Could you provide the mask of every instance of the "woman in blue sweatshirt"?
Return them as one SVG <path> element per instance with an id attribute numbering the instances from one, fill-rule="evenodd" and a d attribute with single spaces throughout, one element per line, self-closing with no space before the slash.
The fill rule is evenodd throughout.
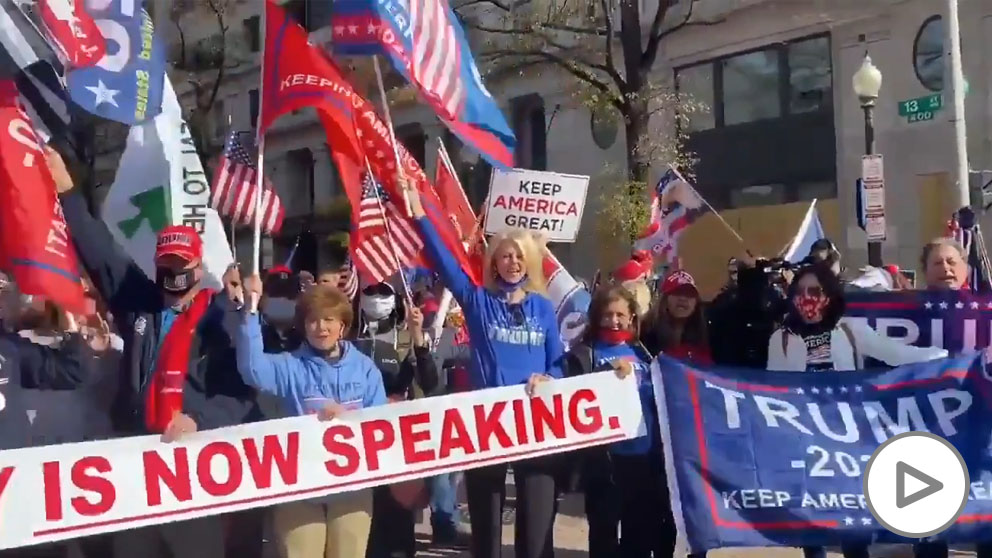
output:
<path id="1" fill-rule="evenodd" d="M 449 251 L 425 213 L 418 194 L 411 190 L 408 197 L 430 261 L 463 310 L 469 334 L 471 359 L 470 375 L 473 389 L 521 385 L 532 395 L 537 384 L 556 376 L 553 366 L 563 352 L 555 310 L 546 295 L 546 281 L 542 268 L 543 252 L 530 234 L 524 231 L 517 231 L 492 238 L 483 263 L 484 287 L 477 286 L 469 278 Z M 517 499 L 515 554 L 518 558 L 543 558 L 553 555 L 553 527 L 556 510 L 555 460 L 538 458 L 512 463 Z M 508 464 L 503 464 L 466 471 L 465 479 L 472 534 L 471 549 L 475 558 L 495 558 L 502 554 L 502 512 L 505 499 L 505 480 Z"/>
<path id="2" fill-rule="evenodd" d="M 609 558 L 621 556 L 628 558 L 670 557 L 675 549 L 676 532 L 670 517 L 667 488 L 664 483 L 664 466 L 649 367 L 652 358 L 639 342 L 638 306 L 633 294 L 622 286 L 599 290 L 594 296 L 589 309 L 589 327 L 581 340 L 558 363 L 564 377 L 616 369 L 621 379 L 632 373 L 636 374 L 646 430 L 645 436 L 583 451 L 577 462 L 581 487 L 585 495 L 585 507 L 589 524 L 589 558 Z"/>
<path id="3" fill-rule="evenodd" d="M 305 292 L 297 301 L 296 316 L 304 331 L 306 342 L 293 352 L 265 353 L 259 315 L 244 312 L 236 337 L 237 367 L 247 384 L 282 398 L 290 415 L 316 414 L 325 421 L 345 411 L 381 405 L 387 402 L 382 376 L 371 360 L 343 338 L 353 319 L 352 305 L 346 296 L 333 286 L 317 285 Z M 362 490 L 319 499 L 284 504 L 276 507 L 273 514 L 274 528 L 282 556 L 289 558 L 311 558 L 315 556 L 346 558 L 365 556 L 371 525 L 372 490 Z M 260 297 L 262 291 L 260 278 L 253 276 L 244 281 L 246 291 Z"/>

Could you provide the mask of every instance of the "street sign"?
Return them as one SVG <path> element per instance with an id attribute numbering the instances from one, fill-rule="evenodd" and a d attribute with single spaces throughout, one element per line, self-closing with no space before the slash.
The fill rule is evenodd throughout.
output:
<path id="1" fill-rule="evenodd" d="M 869 242 L 878 242 L 886 240 L 884 173 L 883 155 L 864 155 L 862 159 L 862 177 L 864 196 L 864 210 L 866 218 L 865 228 Z"/>
<path id="2" fill-rule="evenodd" d="M 941 93 L 935 93 L 930 95 L 913 99 L 902 101 L 898 103 L 898 111 L 899 115 L 905 117 L 909 123 L 933 120 L 935 114 L 943 108 L 943 98 Z"/>

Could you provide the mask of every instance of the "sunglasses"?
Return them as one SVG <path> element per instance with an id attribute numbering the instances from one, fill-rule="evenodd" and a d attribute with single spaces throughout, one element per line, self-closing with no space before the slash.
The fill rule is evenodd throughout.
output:
<path id="1" fill-rule="evenodd" d="M 810 287 L 801 288 L 797 289 L 796 296 L 800 296 L 804 295 L 810 297 L 820 297 L 824 295 L 824 289 L 820 286 L 808 286 Z"/>
<path id="2" fill-rule="evenodd" d="M 362 290 L 362 293 L 367 296 L 389 296 L 394 294 L 393 290 L 388 284 L 382 283 L 378 283 L 380 284 L 371 285 Z"/>

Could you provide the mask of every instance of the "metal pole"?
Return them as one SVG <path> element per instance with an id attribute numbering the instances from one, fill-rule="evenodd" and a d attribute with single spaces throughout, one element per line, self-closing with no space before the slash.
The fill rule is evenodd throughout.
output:
<path id="1" fill-rule="evenodd" d="M 865 155 L 871 155 L 875 154 L 875 140 L 873 112 L 875 103 L 874 99 L 863 99 L 862 106 L 864 112 L 865 132 Z M 884 264 L 882 254 L 882 244 L 878 241 L 870 241 L 868 244 L 868 265 L 875 267 L 880 267 Z"/>
<path id="2" fill-rule="evenodd" d="M 959 17 L 957 0 L 948 0 L 948 35 L 950 50 L 951 71 L 950 76 L 953 95 L 953 122 L 955 134 L 955 145 L 957 156 L 957 167 L 956 171 L 957 187 L 955 191 L 957 199 L 955 210 L 970 205 L 969 182 L 969 169 L 967 147 L 967 139 L 965 117 L 965 101 L 964 80 L 961 57 Z"/>

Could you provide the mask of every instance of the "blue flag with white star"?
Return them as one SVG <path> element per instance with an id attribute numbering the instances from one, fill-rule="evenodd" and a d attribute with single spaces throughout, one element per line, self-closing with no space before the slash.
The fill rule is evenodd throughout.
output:
<path id="1" fill-rule="evenodd" d="M 163 87 L 166 68 L 165 49 L 155 38 L 152 19 L 137 0 L 110 0 L 105 7 L 96 10 L 91 3 L 87 3 L 87 9 L 103 33 L 107 47 L 107 53 L 95 66 L 71 70 L 67 77 L 68 89 L 72 100 L 87 111 L 98 116 L 130 125 L 140 124 L 157 116 L 162 110 Z"/>
<path id="2" fill-rule="evenodd" d="M 686 537 L 691 553 L 731 547 L 830 546 L 918 542 L 895 534 L 879 521 L 892 522 L 891 515 L 875 513 L 892 508 L 897 474 L 885 475 L 896 461 L 871 458 L 884 442 L 907 432 L 927 432 L 945 439 L 960 455 L 971 478 L 918 454 L 905 458 L 916 469 L 947 484 L 960 508 L 946 519 L 947 529 L 927 538 L 955 544 L 989 540 L 992 529 L 992 435 L 992 383 L 986 351 L 879 371 L 776 372 L 760 370 L 692 366 L 661 355 L 652 366 L 652 379 L 673 514 L 678 531 Z M 905 504 L 907 513 L 923 514 L 936 512 L 940 498 L 925 498 Z M 871 466 L 869 478 L 881 479 L 882 484 L 870 483 L 866 494 L 864 479 Z"/>

